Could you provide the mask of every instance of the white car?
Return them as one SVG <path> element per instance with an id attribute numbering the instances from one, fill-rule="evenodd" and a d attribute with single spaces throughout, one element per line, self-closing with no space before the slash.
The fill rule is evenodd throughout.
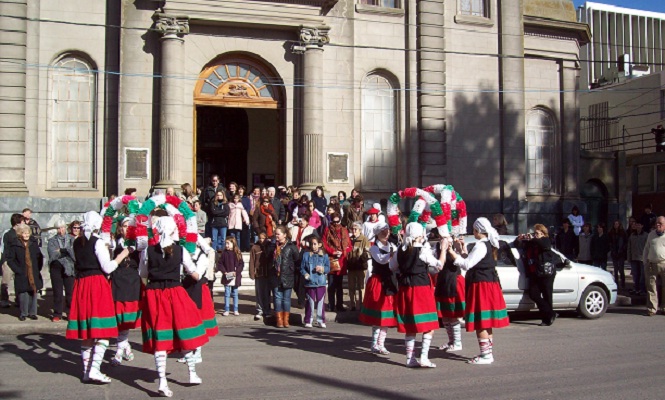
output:
<path id="1" fill-rule="evenodd" d="M 618 289 L 612 275 L 608 272 L 599 268 L 574 262 L 565 258 L 561 253 L 553 249 L 565 262 L 563 266 L 557 269 L 554 285 L 553 296 L 553 309 L 558 310 L 577 310 L 584 318 L 595 319 L 601 317 L 606 311 L 609 305 L 616 302 Z M 528 282 L 522 257 L 519 250 L 514 247 L 516 236 L 502 235 L 500 239 L 500 248 L 497 263 L 497 270 L 508 311 L 524 311 L 534 310 L 538 308 L 528 295 Z M 473 236 L 466 236 L 465 241 L 470 251 L 476 241 Z"/>

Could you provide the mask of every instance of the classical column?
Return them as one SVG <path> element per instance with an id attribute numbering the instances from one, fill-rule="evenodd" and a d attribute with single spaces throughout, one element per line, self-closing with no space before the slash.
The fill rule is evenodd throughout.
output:
<path id="1" fill-rule="evenodd" d="M 294 52 L 303 53 L 303 107 L 302 154 L 302 183 L 298 186 L 306 191 L 312 190 L 319 185 L 323 185 L 324 168 L 323 141 L 323 92 L 322 88 L 323 74 L 323 46 L 329 42 L 329 27 L 322 26 L 318 27 L 301 27 L 300 38 L 303 45 L 294 47 Z"/>
<path id="2" fill-rule="evenodd" d="M 26 183 L 26 76 L 27 64 L 27 0 L 19 0 L 0 3 L 0 14 L 8 16 L 0 19 L 0 51 L 0 95 L 0 137 L 2 141 L 0 148 L 0 197 L 9 196 L 24 196 L 28 194 Z"/>
<path id="3" fill-rule="evenodd" d="M 179 185 L 179 136 L 182 131 L 181 126 L 183 102 L 184 52 L 184 41 L 183 36 L 189 32 L 189 18 L 184 16 L 155 13 L 156 23 L 156 29 L 161 32 L 161 74 L 160 113 L 160 143 L 159 180 L 156 187 L 161 188 Z"/>

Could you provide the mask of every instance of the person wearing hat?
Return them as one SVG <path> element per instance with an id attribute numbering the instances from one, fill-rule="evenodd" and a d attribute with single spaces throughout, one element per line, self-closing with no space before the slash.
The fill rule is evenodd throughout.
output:
<path id="1" fill-rule="evenodd" d="M 72 302 L 66 334 L 66 339 L 81 339 L 81 353 L 83 368 L 83 381 L 93 381 L 101 383 L 110 383 L 111 379 L 100 371 L 105 352 L 109 344 L 109 338 L 118 336 L 117 324 L 111 285 L 105 276 L 115 271 L 120 263 L 130 254 L 129 248 L 125 248 L 112 259 L 107 246 L 98 235 L 102 224 L 102 218 L 96 211 L 89 211 L 84 216 L 82 226 L 84 233 L 74 240 L 73 249 L 75 262 L 76 278 L 74 285 Z"/>
<path id="2" fill-rule="evenodd" d="M 397 282 L 395 271 L 391 269 L 389 263 L 396 253 L 396 246 L 388 241 L 390 234 L 390 229 L 387 223 L 381 223 L 376 226 L 374 232 L 376 239 L 375 243 L 369 248 L 372 266 L 371 276 L 367 283 L 359 318 L 360 323 L 372 326 L 372 340 L 370 349 L 372 353 L 384 355 L 391 354 L 384 346 L 388 328 L 397 326 L 397 321 L 394 309 L 394 298 L 397 291 Z"/>
<path id="3" fill-rule="evenodd" d="M 155 364 L 159 378 L 158 393 L 166 397 L 172 397 L 173 393 L 169 388 L 166 377 L 166 364 L 167 354 L 173 352 L 183 352 L 190 373 L 189 384 L 201 384 L 202 380 L 196 373 L 196 349 L 206 344 L 209 340 L 197 306 L 184 289 L 181 280 L 181 270 L 195 281 L 199 280 L 201 276 L 188 251 L 178 244 L 179 237 L 177 227 L 173 218 L 164 216 L 157 219 L 155 226 L 159 235 L 159 243 L 149 247 L 142 252 L 139 267 L 140 277 L 148 279 L 145 292 L 142 319 L 143 352 L 154 354 Z"/>
<path id="4" fill-rule="evenodd" d="M 370 258 L 369 249 L 371 245 L 369 241 L 362 233 L 362 224 L 359 222 L 354 222 L 350 231 L 350 238 L 352 242 L 352 250 L 349 254 L 347 259 L 348 277 L 348 287 L 351 306 L 351 311 L 355 311 L 362 306 L 363 290 L 366 278 L 365 273 L 368 267 L 368 262 Z"/>
<path id="5" fill-rule="evenodd" d="M 380 208 L 374 207 L 374 206 L 368 210 L 367 213 L 368 216 L 366 221 L 363 224 L 363 234 L 372 244 L 375 240 L 374 228 L 380 223 L 385 223 L 385 221 L 379 221 Z"/>
<path id="6" fill-rule="evenodd" d="M 399 287 L 395 300 L 395 311 L 397 319 L 397 331 L 405 334 L 406 358 L 406 366 L 410 368 L 417 367 L 434 368 L 437 366 L 429 360 L 428 355 L 434 330 L 439 328 L 437 310 L 429 273 L 429 267 L 441 270 L 444 264 L 446 256 L 443 250 L 438 259 L 434 256 L 431 248 L 426 239 L 425 227 L 420 222 L 412 222 L 407 224 L 404 244 L 398 250 L 396 256 L 390 260 L 392 269 L 398 269 L 398 279 Z M 415 338 L 418 333 L 422 333 L 422 349 L 419 361 L 415 356 Z"/>
<path id="7" fill-rule="evenodd" d="M 465 278 L 466 282 L 465 300 L 466 304 L 465 319 L 467 332 L 476 331 L 480 349 L 480 354 L 467 361 L 471 364 L 493 364 L 493 328 L 501 328 L 509 325 L 509 321 L 501 287 L 496 267 L 496 263 L 499 246 L 498 234 L 487 218 L 481 217 L 474 222 L 473 233 L 477 241 L 472 250 L 465 259 L 462 255 L 466 250 L 459 254 L 453 250 L 453 246 L 449 246 L 441 251 L 447 251 L 447 256 L 452 258 L 456 266 L 468 271 Z"/>

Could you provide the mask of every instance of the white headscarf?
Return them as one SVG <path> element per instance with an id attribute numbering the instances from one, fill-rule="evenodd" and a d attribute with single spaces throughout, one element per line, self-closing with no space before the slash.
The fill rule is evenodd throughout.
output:
<path id="1" fill-rule="evenodd" d="M 373 232 L 375 236 L 379 234 L 382 231 L 386 229 L 389 229 L 389 225 L 387 223 L 383 222 L 379 222 L 374 226 L 373 231 Z"/>
<path id="2" fill-rule="evenodd" d="M 172 217 L 161 217 L 155 222 L 155 227 L 160 235 L 159 243 L 162 249 L 172 245 L 179 240 L 177 225 L 176 224 Z"/>
<path id="3" fill-rule="evenodd" d="M 402 247 L 404 251 L 409 247 L 411 247 L 416 239 L 425 235 L 425 230 L 421 223 L 416 222 L 412 222 L 407 224 L 406 229 L 405 241 Z"/>
<path id="4" fill-rule="evenodd" d="M 91 239 L 90 238 L 93 232 L 99 230 L 102 225 L 103 219 L 100 214 L 95 211 L 90 211 L 85 213 L 83 217 L 83 223 L 81 224 L 84 234 L 87 239 Z"/>
<path id="5" fill-rule="evenodd" d="M 492 246 L 498 249 L 499 247 L 499 242 L 498 233 L 492 226 L 489 220 L 484 217 L 479 217 L 474 223 L 473 228 L 477 230 L 480 234 L 481 233 L 487 234 L 489 240 Z"/>

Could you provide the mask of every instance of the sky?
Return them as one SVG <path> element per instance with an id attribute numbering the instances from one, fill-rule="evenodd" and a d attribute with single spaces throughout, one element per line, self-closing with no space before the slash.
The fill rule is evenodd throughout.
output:
<path id="1" fill-rule="evenodd" d="M 665 0 L 596 0 L 592 2 L 605 4 L 634 9 L 647 11 L 664 12 L 665 14 Z M 576 8 L 584 4 L 586 2 L 583 0 L 573 0 Z"/>

